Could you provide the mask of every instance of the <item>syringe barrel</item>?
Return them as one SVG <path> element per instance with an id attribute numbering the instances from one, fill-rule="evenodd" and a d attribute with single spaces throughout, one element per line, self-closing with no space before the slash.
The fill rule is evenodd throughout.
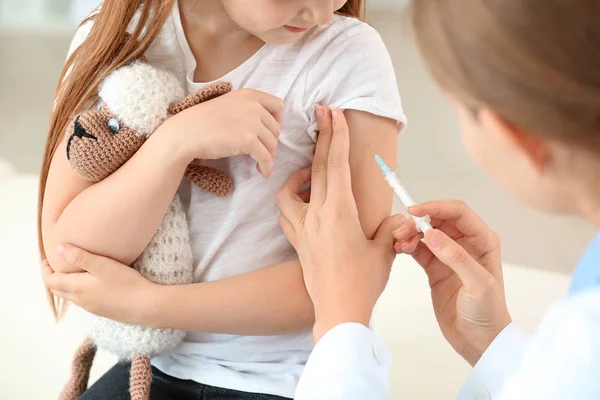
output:
<path id="1" fill-rule="evenodd" d="M 402 184 L 397 176 L 394 172 L 390 172 L 385 175 L 385 179 L 392 188 L 395 194 L 400 200 L 406 209 L 416 204 L 414 200 L 406 188 Z M 415 221 L 418 231 L 423 233 L 432 228 L 430 223 L 431 221 L 429 216 L 421 217 L 417 217 L 411 214 L 411 218 Z"/>
<path id="2" fill-rule="evenodd" d="M 407 208 L 416 204 L 414 200 L 406 188 L 402 184 L 397 176 L 394 172 L 390 172 L 385 175 L 385 178 L 394 191 L 396 195 L 400 200 L 405 207 Z"/>

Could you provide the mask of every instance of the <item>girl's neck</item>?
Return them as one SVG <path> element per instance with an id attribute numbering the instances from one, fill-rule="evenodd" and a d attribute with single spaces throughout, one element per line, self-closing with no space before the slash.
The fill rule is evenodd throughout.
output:
<path id="1" fill-rule="evenodd" d="M 230 18 L 221 1 L 222 0 L 179 0 L 179 4 L 182 21 L 191 30 L 201 30 L 216 37 L 243 36 L 250 37 L 249 33 L 243 30 Z"/>
<path id="2" fill-rule="evenodd" d="M 189 46 L 196 61 L 196 68 L 194 75 L 194 82 L 206 82 L 218 79 L 242 64 L 264 45 L 262 41 L 241 28 L 231 19 L 220 0 L 178 0 L 182 26 Z"/>

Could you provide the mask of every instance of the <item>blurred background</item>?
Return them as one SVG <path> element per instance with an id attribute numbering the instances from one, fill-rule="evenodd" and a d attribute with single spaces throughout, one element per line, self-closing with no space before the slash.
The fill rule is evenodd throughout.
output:
<path id="1" fill-rule="evenodd" d="M 456 121 L 448 104 L 438 89 L 434 86 L 417 53 L 412 40 L 402 0 L 370 0 L 367 19 L 383 36 L 395 64 L 399 86 L 409 123 L 398 142 L 398 169 L 401 178 L 418 201 L 443 198 L 461 198 L 477 211 L 503 238 L 505 259 L 537 268 L 568 272 L 594 232 L 593 228 L 568 217 L 548 216 L 521 205 L 497 189 L 490 180 L 469 161 L 461 145 Z M 58 77 L 62 68 L 71 38 L 79 22 L 97 4 L 98 0 L 0 0 L 0 154 L 22 172 L 37 173 L 43 149 L 51 104 Z"/>
<path id="2" fill-rule="evenodd" d="M 44 364 L 67 376 L 70 350 L 78 340 L 66 330 L 51 331 L 53 323 L 46 308 L 42 285 L 39 281 L 35 226 L 35 210 L 37 199 L 37 177 L 46 136 L 50 109 L 56 85 L 71 38 L 78 24 L 97 4 L 98 0 L 0 0 L 0 254 L 7 255 L 0 263 L 12 279 L 0 279 L 1 307 L 0 352 L 5 360 L 0 368 L 0 399 L 54 398 L 47 393 L 57 388 L 43 389 L 44 382 L 28 386 L 25 391 L 8 392 L 13 375 L 24 373 L 45 354 L 57 358 L 56 363 Z M 399 88 L 409 123 L 398 141 L 398 173 L 417 201 L 458 197 L 469 204 L 502 237 L 505 261 L 523 271 L 506 278 L 508 288 L 524 285 L 518 296 L 508 296 L 518 310 L 520 305 L 532 307 L 537 297 L 551 300 L 562 295 L 570 272 L 594 232 L 594 228 L 568 216 L 549 216 L 522 205 L 501 192 L 468 158 L 461 145 L 457 122 L 443 95 L 434 85 L 418 55 L 411 36 L 403 0 L 369 0 L 367 19 L 382 35 L 395 64 Z M 418 307 L 416 297 L 423 295 L 423 305 L 427 302 L 426 282 L 419 280 L 419 293 L 403 310 L 414 315 L 414 324 L 420 324 L 415 313 L 426 314 L 428 334 L 413 332 L 409 338 L 404 327 L 387 331 L 386 340 L 400 352 L 416 348 L 410 341 L 431 336 L 431 341 L 416 347 L 423 349 L 441 348 L 451 358 L 445 371 L 459 371 L 461 375 L 452 380 L 447 375 L 448 387 L 432 386 L 427 375 L 420 378 L 424 384 L 409 398 L 430 399 L 450 398 L 468 371 L 468 367 L 453 355 L 435 328 L 429 305 Z M 396 297 L 410 292 L 412 283 L 402 272 L 397 272 L 400 283 L 394 283 L 383 300 L 397 305 Z M 534 328 L 538 315 L 522 317 L 524 323 Z M 422 366 L 426 373 L 433 371 L 429 363 Z M 49 341 L 61 344 L 50 350 Z M 409 394 L 405 385 L 397 393 Z M 423 389 L 431 391 L 431 397 L 424 396 Z M 547 304 L 540 300 L 539 313 Z M 403 374 L 419 381 L 405 369 Z M 397 288 L 405 293 L 393 293 Z"/>

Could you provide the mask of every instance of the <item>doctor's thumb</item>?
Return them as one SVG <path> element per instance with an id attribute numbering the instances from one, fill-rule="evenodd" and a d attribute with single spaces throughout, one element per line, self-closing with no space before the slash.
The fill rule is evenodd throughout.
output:
<path id="1" fill-rule="evenodd" d="M 405 216 L 401 214 L 397 214 L 387 218 L 382 222 L 377 231 L 373 240 L 391 248 L 393 247 L 395 240 L 393 232 L 399 229 L 407 220 Z"/>

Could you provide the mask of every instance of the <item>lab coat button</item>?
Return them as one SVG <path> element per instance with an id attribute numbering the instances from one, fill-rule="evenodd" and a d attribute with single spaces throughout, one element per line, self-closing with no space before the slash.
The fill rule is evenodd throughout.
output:
<path id="1" fill-rule="evenodd" d="M 472 400 L 491 400 L 491 396 L 488 391 L 484 388 L 479 388 L 474 391 L 472 396 Z"/>

